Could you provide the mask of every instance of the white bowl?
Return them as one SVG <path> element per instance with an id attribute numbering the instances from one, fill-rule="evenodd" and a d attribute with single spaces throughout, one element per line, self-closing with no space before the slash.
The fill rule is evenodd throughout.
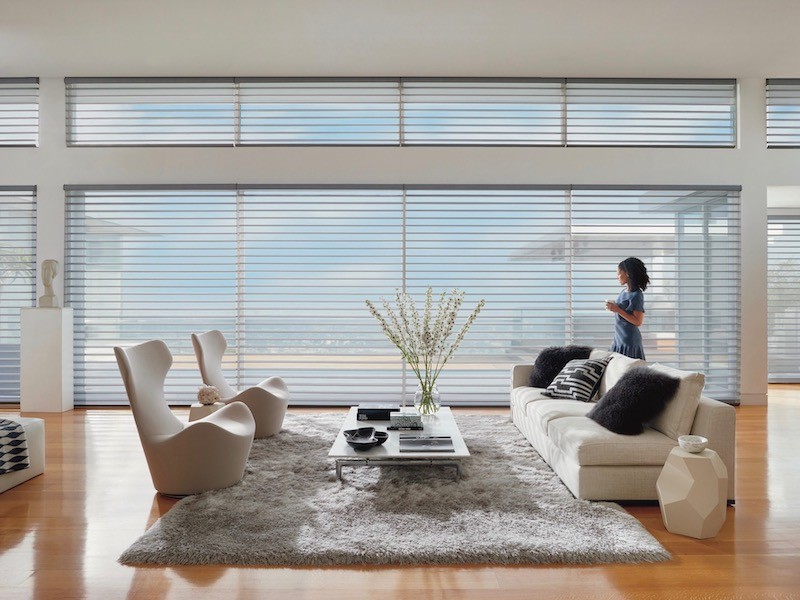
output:
<path id="1" fill-rule="evenodd" d="M 699 453 L 708 447 L 708 439 L 702 436 L 692 435 L 683 435 L 678 438 L 678 441 L 681 448 L 690 453 Z"/>

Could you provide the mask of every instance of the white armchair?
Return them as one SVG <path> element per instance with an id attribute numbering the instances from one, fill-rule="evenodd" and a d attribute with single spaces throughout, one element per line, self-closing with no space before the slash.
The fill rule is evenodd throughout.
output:
<path id="1" fill-rule="evenodd" d="M 240 401 L 250 409 L 255 419 L 256 427 L 255 438 L 268 437 L 280 432 L 289 401 L 289 390 L 282 378 L 275 376 L 268 378 L 257 385 L 238 392 L 228 384 L 222 372 L 222 359 L 227 346 L 224 335 L 218 330 L 212 330 L 205 333 L 195 334 L 191 336 L 202 379 L 205 384 L 217 387 L 224 403 Z"/>
<path id="2" fill-rule="evenodd" d="M 163 391 L 165 378 L 172 364 L 172 356 L 164 341 L 154 340 L 124 349 L 119 347 L 114 348 L 119 369 L 124 383 L 154 485 L 157 491 L 168 496 L 183 496 L 231 486 L 241 480 L 254 436 L 255 424 L 250 411 L 240 403 L 230 404 L 204 419 L 184 425 L 171 411 L 165 400 Z"/>

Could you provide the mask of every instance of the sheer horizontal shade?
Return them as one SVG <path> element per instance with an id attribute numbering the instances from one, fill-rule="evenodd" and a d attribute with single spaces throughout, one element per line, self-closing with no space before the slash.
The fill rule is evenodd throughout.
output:
<path id="1" fill-rule="evenodd" d="M 388 81 L 357 82 L 339 81 L 295 82 L 287 81 L 238 83 L 241 120 L 240 144 L 275 145 L 325 144 L 342 145 L 375 145 L 399 143 L 399 91 L 396 82 Z"/>
<path id="2" fill-rule="evenodd" d="M 562 145 L 562 83 L 558 81 L 469 82 L 410 80 L 404 81 L 402 89 L 403 109 L 403 139 L 405 144 L 480 145 Z"/>
<path id="3" fill-rule="evenodd" d="M 287 378 L 296 404 L 350 404 L 358 402 L 395 402 L 414 394 L 416 380 L 365 308 L 364 299 L 394 298 L 395 289 L 406 289 L 421 300 L 428 286 L 440 291 L 457 287 L 467 292 L 465 308 L 484 298 L 487 305 L 439 382 L 450 404 L 508 404 L 508 372 L 512 364 L 532 361 L 543 347 L 573 342 L 608 348 L 614 324 L 601 301 L 616 294 L 615 264 L 630 253 L 646 261 L 655 281 L 648 291 L 644 335 L 649 359 L 708 373 L 708 392 L 724 400 L 738 395 L 739 343 L 739 243 L 738 192 L 732 189 L 445 186 L 248 186 L 186 187 L 69 188 L 67 194 L 67 255 L 66 294 L 76 318 L 76 401 L 85 404 L 121 403 L 125 397 L 111 349 L 153 338 L 165 339 L 177 357 L 166 391 L 171 402 L 184 403 L 193 400 L 199 380 L 188 334 L 213 328 L 223 330 L 230 344 L 225 367 L 231 381 L 243 386 L 275 373 Z M 627 220 L 610 219 L 609 214 L 627 214 Z"/>
<path id="4" fill-rule="evenodd" d="M 210 80 L 182 81 L 112 81 L 67 84 L 67 143 L 73 146 L 136 145 L 234 145 L 235 90 L 231 82 Z"/>
<path id="5" fill-rule="evenodd" d="M 736 140 L 736 81 L 698 82 L 620 81 L 566 80 L 567 112 L 567 145 L 664 146 L 734 147 Z"/>
<path id="6" fill-rule="evenodd" d="M 35 289 L 36 265 L 36 195 L 34 187 L 0 187 L 0 402 L 20 402 L 20 308 L 36 306 Z"/>
<path id="7" fill-rule="evenodd" d="M 800 304 L 797 299 L 800 295 L 800 216 L 768 216 L 768 356 L 769 380 L 775 382 L 800 382 Z"/>
<path id="8" fill-rule="evenodd" d="M 772 148 L 800 148 L 800 80 L 794 79 L 768 79 L 766 87 L 766 99 L 767 147 Z"/>
<path id="9" fill-rule="evenodd" d="M 39 130 L 39 83 L 37 78 L 8 79 L 0 78 L 0 146 L 37 146 Z"/>
<path id="10" fill-rule="evenodd" d="M 132 145 L 347 145 L 660 146 L 734 147 L 736 135 L 736 80 L 660 80 L 628 79 L 612 80 L 516 78 L 509 79 L 491 78 L 462 79 L 446 78 L 181 78 L 171 79 L 67 78 L 68 143 L 73 146 Z"/>

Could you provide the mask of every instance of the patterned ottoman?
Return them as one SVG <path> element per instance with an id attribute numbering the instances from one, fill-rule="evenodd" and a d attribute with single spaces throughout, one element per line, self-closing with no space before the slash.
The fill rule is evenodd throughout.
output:
<path id="1" fill-rule="evenodd" d="M 44 423 L 43 419 L 1 415 L 0 419 L 8 419 L 22 425 L 25 433 L 29 466 L 25 469 L 0 474 L 0 493 L 18 485 L 44 472 L 45 464 L 45 452 Z"/>

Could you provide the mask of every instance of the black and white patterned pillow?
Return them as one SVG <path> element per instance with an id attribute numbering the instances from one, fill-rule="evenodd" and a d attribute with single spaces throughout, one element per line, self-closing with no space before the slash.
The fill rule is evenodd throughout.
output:
<path id="1" fill-rule="evenodd" d="M 576 359 L 569 361 L 542 394 L 551 398 L 577 400 L 587 402 L 591 400 L 598 387 L 604 371 L 609 362 L 613 357 L 609 356 L 601 359 Z"/>

